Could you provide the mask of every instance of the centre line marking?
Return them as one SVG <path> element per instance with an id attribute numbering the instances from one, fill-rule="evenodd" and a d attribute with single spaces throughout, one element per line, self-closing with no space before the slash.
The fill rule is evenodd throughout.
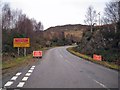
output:
<path id="1" fill-rule="evenodd" d="M 22 74 L 23 73 L 19 72 L 15 75 L 18 76 Z"/>
<path id="2" fill-rule="evenodd" d="M 32 67 L 29 69 L 34 70 L 34 68 Z"/>
<path id="3" fill-rule="evenodd" d="M 9 81 L 3 86 L 7 87 L 12 85 L 14 83 L 11 81 Z"/>
<path id="4" fill-rule="evenodd" d="M 28 77 L 25 77 L 21 80 L 23 81 L 27 81 Z"/>
<path id="5" fill-rule="evenodd" d="M 34 71 L 32 70 L 27 71 L 31 73 Z"/>
<path id="6" fill-rule="evenodd" d="M 26 73 L 26 76 L 30 76 L 32 74 L 30 73 Z"/>
<path id="7" fill-rule="evenodd" d="M 16 86 L 19 87 L 23 87 L 25 83 L 26 82 L 21 82 Z"/>
<path id="8" fill-rule="evenodd" d="M 15 80 L 19 77 L 17 76 L 15 76 L 11 78 L 11 80 Z"/>
<path id="9" fill-rule="evenodd" d="M 35 68 L 35 66 L 31 66 L 34 68 Z"/>

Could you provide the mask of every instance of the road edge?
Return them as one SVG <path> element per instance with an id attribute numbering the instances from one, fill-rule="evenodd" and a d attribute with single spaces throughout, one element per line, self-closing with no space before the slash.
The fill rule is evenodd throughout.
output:
<path id="1" fill-rule="evenodd" d="M 96 61 L 92 58 L 86 55 L 84 55 L 78 52 L 73 50 L 74 47 L 68 47 L 66 50 L 72 54 L 79 57 L 91 62 L 101 65 L 110 69 L 112 69 L 118 71 L 120 70 L 120 67 L 119 66 L 112 63 L 110 63 L 103 61 Z"/>

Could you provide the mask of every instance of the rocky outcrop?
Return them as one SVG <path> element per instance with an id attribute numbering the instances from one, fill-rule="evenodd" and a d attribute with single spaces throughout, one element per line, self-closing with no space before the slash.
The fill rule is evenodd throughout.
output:
<path id="1" fill-rule="evenodd" d="M 75 42 L 80 42 L 83 35 L 83 31 L 84 33 L 86 31 L 88 26 L 83 25 L 79 24 L 75 24 L 77 25 L 67 25 L 61 26 L 51 27 L 44 31 L 44 38 L 47 40 L 51 40 L 55 38 L 59 39 L 63 39 L 62 38 L 71 40 Z"/>

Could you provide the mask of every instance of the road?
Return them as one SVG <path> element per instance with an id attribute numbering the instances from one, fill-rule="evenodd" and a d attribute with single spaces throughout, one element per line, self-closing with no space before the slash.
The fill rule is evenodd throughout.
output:
<path id="1" fill-rule="evenodd" d="M 29 68 L 29 69 L 22 70 L 12 77 L 11 76 L 11 80 L 8 80 L 4 86 L 8 88 L 17 88 L 15 87 L 22 88 L 107 88 L 105 89 L 112 88 L 118 88 L 118 72 L 114 70 L 110 69 L 107 68 L 94 63 L 90 62 L 78 57 L 73 55 L 66 50 L 67 46 L 63 47 L 58 47 L 48 50 L 41 60 L 40 58 L 38 63 L 30 67 Z"/>

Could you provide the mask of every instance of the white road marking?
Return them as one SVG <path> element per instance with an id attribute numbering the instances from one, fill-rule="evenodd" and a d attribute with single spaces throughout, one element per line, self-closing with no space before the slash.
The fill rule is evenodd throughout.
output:
<path id="1" fill-rule="evenodd" d="M 27 71 L 31 73 L 34 71 L 32 70 Z"/>
<path id="2" fill-rule="evenodd" d="M 18 77 L 19 76 L 14 76 L 10 79 L 12 80 L 16 80 Z"/>
<path id="3" fill-rule="evenodd" d="M 35 68 L 35 66 L 31 66 L 34 68 Z"/>
<path id="4" fill-rule="evenodd" d="M 26 76 L 30 76 L 32 74 L 30 73 L 26 73 Z"/>
<path id="5" fill-rule="evenodd" d="M 11 81 L 9 81 L 3 86 L 7 87 L 12 85 L 14 83 Z"/>
<path id="6" fill-rule="evenodd" d="M 32 70 L 34 70 L 34 67 L 29 68 Z"/>
<path id="7" fill-rule="evenodd" d="M 98 81 L 93 79 L 94 81 L 103 87 L 109 89 L 107 90 L 111 90 L 103 84 L 99 82 Z"/>
<path id="8" fill-rule="evenodd" d="M 21 80 L 23 81 L 27 81 L 28 77 L 25 77 Z"/>
<path id="9" fill-rule="evenodd" d="M 19 87 L 23 87 L 25 83 L 26 82 L 21 82 L 16 86 Z"/>
<path id="10" fill-rule="evenodd" d="M 18 76 L 22 74 L 21 72 L 20 72 L 15 75 Z"/>

